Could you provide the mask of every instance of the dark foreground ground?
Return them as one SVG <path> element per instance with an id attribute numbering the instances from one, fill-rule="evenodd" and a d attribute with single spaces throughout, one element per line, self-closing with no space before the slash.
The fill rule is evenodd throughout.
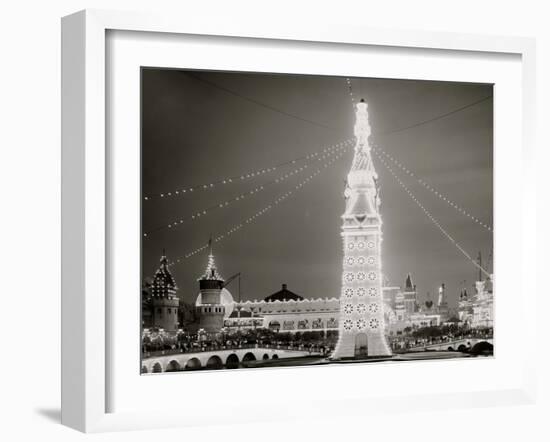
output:
<path id="1" fill-rule="evenodd" d="M 308 356 L 270 360 L 252 361 L 243 363 L 243 367 L 250 368 L 275 367 L 306 366 L 316 365 L 337 364 L 360 363 L 386 362 L 401 361 L 449 359 L 476 357 L 467 353 L 444 351 L 424 351 L 420 352 L 397 354 L 390 357 L 372 357 L 361 359 L 354 359 L 333 361 L 319 356 Z"/>

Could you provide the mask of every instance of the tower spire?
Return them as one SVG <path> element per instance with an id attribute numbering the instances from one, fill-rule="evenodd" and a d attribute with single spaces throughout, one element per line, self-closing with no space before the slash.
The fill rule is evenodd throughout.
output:
<path id="1" fill-rule="evenodd" d="M 354 128 L 354 132 L 356 139 L 353 162 L 347 177 L 346 206 L 345 216 L 353 217 L 361 223 L 367 218 L 375 218 L 379 220 L 379 199 L 377 181 L 378 177 L 373 164 L 369 139 L 371 132 L 370 124 L 368 120 L 368 108 L 367 103 L 363 100 L 356 105 L 356 122 Z"/>
<path id="2" fill-rule="evenodd" d="M 207 265 L 206 269 L 200 280 L 209 280 L 224 281 L 223 277 L 218 273 L 213 253 L 212 237 L 210 237 L 209 242 L 209 251 Z"/>
<path id="3" fill-rule="evenodd" d="M 413 289 L 413 285 L 411 275 L 412 274 L 408 273 L 406 279 L 405 286 L 405 290 L 408 291 L 412 291 Z"/>
<path id="4" fill-rule="evenodd" d="M 160 261 L 161 266 L 160 267 L 162 270 L 167 271 L 168 267 L 168 262 L 165 248 L 163 248 L 162 253 L 162 255 Z"/>

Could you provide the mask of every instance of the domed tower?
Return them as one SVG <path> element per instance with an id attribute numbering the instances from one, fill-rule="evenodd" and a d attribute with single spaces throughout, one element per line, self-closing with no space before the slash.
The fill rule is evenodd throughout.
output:
<path id="1" fill-rule="evenodd" d="M 210 243 L 210 252 L 208 256 L 208 262 L 205 272 L 199 280 L 200 300 L 200 304 L 196 307 L 199 320 L 199 328 L 203 329 L 208 333 L 219 333 L 223 326 L 224 322 L 225 306 L 222 304 L 221 293 L 224 287 L 224 280 L 218 272 L 216 267 L 211 245 Z"/>
<path id="2" fill-rule="evenodd" d="M 178 330 L 178 320 L 179 298 L 175 296 L 178 289 L 174 279 L 168 268 L 168 261 L 164 251 L 160 261 L 160 267 L 156 272 L 151 287 L 152 311 L 152 326 L 161 328 L 168 332 L 173 332 Z"/>
<path id="3" fill-rule="evenodd" d="M 391 350 L 385 338 L 385 325 L 383 307 L 381 262 L 382 220 L 379 212 L 380 202 L 380 194 L 368 139 L 370 132 L 367 103 L 362 100 L 356 106 L 356 122 L 354 130 L 356 141 L 354 157 L 350 171 L 347 177 L 347 185 L 345 193 L 346 207 L 343 216 L 342 232 L 344 253 L 342 291 L 340 297 L 339 339 L 331 358 L 336 359 L 373 356 L 391 356 Z"/>

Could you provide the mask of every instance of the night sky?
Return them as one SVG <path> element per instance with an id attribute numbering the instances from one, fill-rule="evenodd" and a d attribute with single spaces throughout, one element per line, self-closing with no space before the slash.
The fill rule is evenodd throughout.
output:
<path id="1" fill-rule="evenodd" d="M 142 193 L 150 198 L 142 201 L 142 229 L 149 234 L 142 242 L 143 277 L 153 276 L 164 248 L 171 262 L 207 243 L 211 233 L 215 237 L 267 206 L 316 170 L 311 160 L 300 161 L 262 176 L 173 197 L 158 198 L 159 194 L 218 181 L 268 167 L 318 151 L 353 137 L 354 114 L 345 77 L 335 77 L 142 69 Z M 491 227 L 493 223 L 493 107 L 492 94 L 492 85 L 425 81 L 352 78 L 353 95 L 368 101 L 373 144 L 380 147 L 441 193 Z M 280 289 L 282 283 L 303 297 L 339 297 L 341 283 L 342 249 L 340 233 L 344 183 L 354 153 L 350 148 L 346 154 L 290 197 L 232 235 L 213 245 L 219 272 L 226 278 L 238 272 L 242 273 L 241 299 L 261 299 Z M 432 301 L 437 299 L 437 287 L 445 282 L 451 307 L 456 307 L 457 298 L 464 281 L 470 292 L 478 271 L 429 220 L 374 156 L 381 187 L 383 230 L 382 256 L 383 271 L 391 285 L 404 285 L 406 274 L 410 271 L 422 302 L 430 291 Z M 492 234 L 442 201 L 411 178 L 400 173 L 402 180 L 456 241 L 475 258 L 481 250 L 485 267 L 492 248 Z M 198 291 L 197 281 L 207 264 L 206 250 L 171 267 L 184 302 L 193 302 Z M 173 228 L 155 229 L 249 191 L 305 164 L 311 166 L 282 183 L 265 186 L 263 191 Z M 452 114 L 425 124 L 416 124 L 448 113 Z M 227 287 L 237 299 L 237 283 Z M 451 112 L 478 101 L 461 111 Z"/>

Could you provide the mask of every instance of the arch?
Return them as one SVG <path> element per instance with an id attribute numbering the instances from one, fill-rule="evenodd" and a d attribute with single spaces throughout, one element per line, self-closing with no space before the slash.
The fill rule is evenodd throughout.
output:
<path id="1" fill-rule="evenodd" d="M 171 360 L 165 369 L 165 372 L 172 372 L 181 371 L 181 366 L 178 361 L 174 360 Z"/>
<path id="2" fill-rule="evenodd" d="M 276 354 L 275 353 L 272 357 L 272 359 L 279 359 L 279 356 Z"/>
<path id="3" fill-rule="evenodd" d="M 450 351 L 454 351 L 454 348 L 451 346 L 449 346 L 447 350 Z"/>
<path id="4" fill-rule="evenodd" d="M 152 369 L 152 373 L 162 373 L 162 367 L 160 363 L 161 362 L 157 362 L 153 365 Z"/>
<path id="5" fill-rule="evenodd" d="M 268 327 L 269 327 L 270 330 L 278 332 L 279 331 L 281 326 L 280 325 L 279 321 L 278 321 L 275 320 L 270 322 Z"/>
<path id="6" fill-rule="evenodd" d="M 227 369 L 234 369 L 239 367 L 239 360 L 238 356 L 234 353 L 232 354 L 231 354 L 227 357 L 225 365 Z"/>
<path id="7" fill-rule="evenodd" d="M 242 359 L 243 363 L 246 362 L 253 361 L 257 360 L 256 359 L 255 355 L 251 352 L 249 352 L 245 354 Z"/>
<path id="8" fill-rule="evenodd" d="M 201 363 L 199 359 L 195 357 L 188 360 L 185 366 L 185 370 L 197 370 L 201 368 Z"/>
<path id="9" fill-rule="evenodd" d="M 269 359 L 269 355 L 268 354 L 264 354 L 262 358 L 263 360 L 267 360 Z"/>
<path id="10" fill-rule="evenodd" d="M 355 337 L 355 356 L 358 357 L 364 357 L 368 356 L 368 338 L 366 334 L 367 333 L 358 333 Z"/>
<path id="11" fill-rule="evenodd" d="M 466 345 L 462 344 L 460 344 L 457 349 L 457 351 L 461 352 L 465 352 L 469 349 L 468 348 Z"/>
<path id="12" fill-rule="evenodd" d="M 147 374 L 148 372 L 148 370 L 146 366 L 145 365 L 141 367 L 141 374 Z"/>
<path id="13" fill-rule="evenodd" d="M 208 369 L 219 369 L 223 368 L 223 364 L 222 360 L 219 356 L 215 355 L 213 355 L 207 360 L 206 367 Z"/>
<path id="14" fill-rule="evenodd" d="M 493 355 L 494 348 L 493 344 L 490 343 L 486 341 L 482 341 L 477 343 L 471 348 L 470 353 L 476 355 L 483 355 L 488 356 Z"/>

